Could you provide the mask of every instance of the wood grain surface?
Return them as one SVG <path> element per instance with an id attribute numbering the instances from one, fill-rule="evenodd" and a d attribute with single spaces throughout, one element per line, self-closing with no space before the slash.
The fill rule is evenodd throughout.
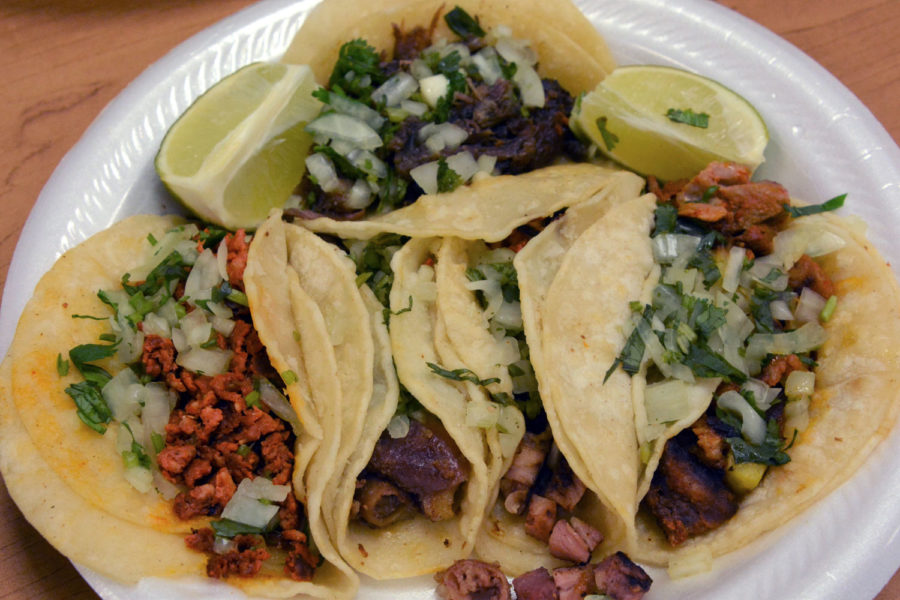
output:
<path id="1" fill-rule="evenodd" d="M 11 258 L 23 224 L 39 192 L 61 158 L 70 149 L 105 105 L 144 69 L 186 38 L 253 2 L 243 0 L 1 0 L 0 5 L 0 200 L 4 215 L 0 222 L 0 285 L 4 285 Z M 793 43 L 835 75 L 869 108 L 897 142 L 900 135 L 900 0 L 721 0 L 723 4 L 752 19 Z M 88 587 L 68 561 L 47 544 L 23 518 L 4 487 L 0 488 L 0 600 L 47 599 L 97 600 L 98 596 Z M 900 599 L 900 575 L 894 576 L 877 600 Z"/>

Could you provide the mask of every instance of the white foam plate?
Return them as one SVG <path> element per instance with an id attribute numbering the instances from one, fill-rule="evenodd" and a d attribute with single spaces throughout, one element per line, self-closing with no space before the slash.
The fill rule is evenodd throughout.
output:
<path id="1" fill-rule="evenodd" d="M 577 3 L 607 39 L 619 64 L 652 63 L 682 67 L 716 79 L 745 96 L 763 115 L 772 136 L 757 177 L 781 181 L 796 196 L 816 203 L 848 191 L 845 211 L 860 215 L 870 224 L 869 237 L 891 263 L 900 265 L 900 244 L 891 234 L 900 227 L 900 149 L 866 108 L 828 72 L 787 42 L 725 7 L 703 0 L 582 0 Z M 61 162 L 43 190 L 23 230 L 11 265 L 0 311 L 0 349 L 5 353 L 23 308 L 39 278 L 63 251 L 127 215 L 178 211 L 155 176 L 152 161 L 165 130 L 197 96 L 221 78 L 253 60 L 278 58 L 315 0 L 266 0 L 225 20 L 186 41 L 140 75 L 101 114 Z M 786 526 L 715 562 L 711 573 L 671 582 L 663 571 L 650 571 L 656 581 L 646 599 L 758 599 L 781 598 L 828 600 L 875 597 L 900 564 L 900 430 L 895 430 L 850 481 Z M 83 576 L 105 600 L 243 598 L 235 589 L 209 581 L 145 581 L 137 586 L 122 586 L 81 567 Z M 434 598 L 434 580 L 427 578 L 380 584 L 364 578 L 359 597 L 407 600 Z"/>

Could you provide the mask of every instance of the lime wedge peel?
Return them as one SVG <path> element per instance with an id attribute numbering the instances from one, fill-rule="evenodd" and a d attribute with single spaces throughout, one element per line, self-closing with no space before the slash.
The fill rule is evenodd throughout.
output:
<path id="1" fill-rule="evenodd" d="M 307 66 L 272 63 L 254 63 L 223 79 L 195 101 L 172 126 L 163 141 L 156 159 L 156 170 L 167 187 L 185 207 L 202 219 L 231 229 L 254 228 L 263 221 L 271 208 L 283 206 L 302 177 L 305 168 L 304 161 L 312 139 L 303 127 L 320 112 L 321 103 L 310 94 L 318 87 L 311 71 Z"/>
<path id="2" fill-rule="evenodd" d="M 713 160 L 738 162 L 754 169 L 763 162 L 763 152 L 768 141 L 768 131 L 762 118 L 749 102 L 728 88 L 710 79 L 685 71 L 669 67 L 643 65 L 618 68 L 578 102 L 572 116 L 571 124 L 574 131 L 594 143 L 602 154 L 643 175 L 653 175 L 665 181 L 691 177 Z M 687 110 L 708 115 L 708 124 L 706 128 L 673 121 L 667 115 L 668 109 Z"/>

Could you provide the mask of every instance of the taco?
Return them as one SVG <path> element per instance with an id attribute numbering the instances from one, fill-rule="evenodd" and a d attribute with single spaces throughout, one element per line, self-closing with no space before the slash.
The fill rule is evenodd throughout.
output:
<path id="1" fill-rule="evenodd" d="M 895 278 L 854 221 L 826 214 L 843 203 L 840 197 L 819 206 L 794 207 L 786 190 L 774 182 L 749 182 L 749 171 L 737 165 L 713 163 L 693 180 L 660 188 L 651 180 L 652 194 L 613 206 L 571 244 L 561 261 L 546 270 L 542 283 L 546 293 L 532 308 L 525 329 L 541 342 L 536 365 L 543 401 L 556 420 L 557 443 L 585 484 L 601 498 L 631 557 L 653 564 L 695 570 L 713 557 L 735 550 L 789 520 L 847 480 L 895 424 L 900 407 L 895 389 L 899 357 L 892 341 L 900 331 L 900 296 Z"/>
<path id="2" fill-rule="evenodd" d="M 259 596 L 353 597 L 359 582 L 331 545 L 322 516 L 322 493 L 336 456 L 339 404 L 323 397 L 318 375 L 297 359 L 296 340 L 275 335 L 285 328 L 285 312 L 259 306 L 257 289 L 271 285 L 267 275 L 247 265 L 248 235 L 198 227 L 175 217 L 137 216 L 116 224 L 64 254 L 42 279 L 23 314 L 3 368 L 2 470 L 8 489 L 25 515 L 53 545 L 75 562 L 126 584 L 150 577 L 212 576 Z"/>
<path id="3" fill-rule="evenodd" d="M 571 2 L 548 5 L 538 2 L 512 5 L 484 2 L 462 2 L 445 12 L 443 3 L 429 1 L 380 2 L 363 7 L 346 0 L 330 0 L 313 9 L 282 61 L 310 66 L 323 88 L 314 93 L 324 104 L 321 114 L 306 127 L 316 138 L 291 211 L 311 230 L 364 240 L 386 231 L 414 237 L 456 235 L 469 239 L 493 239 L 511 218 L 521 225 L 543 213 L 553 212 L 571 201 L 541 194 L 549 204 L 540 207 L 494 193 L 506 183 L 490 181 L 492 175 L 522 175 L 565 161 L 585 161 L 589 148 L 568 129 L 568 117 L 577 94 L 592 89 L 614 66 L 602 37 Z M 581 164 L 530 178 L 531 183 L 577 196 L 581 191 L 563 192 L 567 186 L 590 187 L 597 173 Z M 452 192 L 471 182 L 491 208 L 482 212 Z M 335 42 L 333 31 L 341 31 L 343 45 Z"/>
<path id="4" fill-rule="evenodd" d="M 424 285 L 407 286 L 407 265 L 384 263 L 388 252 L 403 264 L 407 255 L 430 247 L 430 240 L 414 241 L 403 247 L 388 242 L 375 261 L 376 248 L 350 248 L 362 268 L 379 269 L 378 279 L 388 277 L 395 285 L 369 281 L 376 272 L 359 270 L 345 251 L 297 225 L 283 222 L 276 210 L 258 231 L 251 257 L 251 265 L 287 284 L 261 291 L 274 304 L 290 298 L 295 313 L 308 315 L 281 334 L 286 339 L 293 335 L 301 341 L 300 355 L 309 368 L 330 377 L 340 408 L 340 445 L 336 454 L 336 467 L 323 492 L 329 501 L 323 518 L 337 548 L 354 568 L 377 579 L 393 579 L 435 571 L 470 553 L 488 494 L 488 467 L 481 432 L 456 417 L 461 404 L 463 411 L 469 395 L 463 387 L 430 375 L 422 357 L 435 353 L 433 338 L 420 334 L 430 321 L 429 301 Z M 313 303 L 301 308 L 293 298 L 302 292 Z M 399 294 L 404 306 L 394 307 L 388 294 Z M 417 324 L 411 327 L 406 318 L 413 318 Z"/>

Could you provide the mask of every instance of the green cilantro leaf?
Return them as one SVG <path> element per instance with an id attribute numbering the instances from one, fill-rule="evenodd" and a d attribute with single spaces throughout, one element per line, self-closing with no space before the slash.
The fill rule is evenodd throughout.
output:
<path id="1" fill-rule="evenodd" d="M 800 207 L 795 207 L 785 204 L 784 209 L 790 216 L 795 218 L 836 210 L 842 207 L 846 198 L 847 194 L 843 194 L 828 200 L 822 204 Z"/>
<path id="2" fill-rule="evenodd" d="M 607 116 L 597 118 L 596 124 L 600 133 L 607 150 L 611 152 L 619 141 L 619 137 L 607 129 Z"/>

